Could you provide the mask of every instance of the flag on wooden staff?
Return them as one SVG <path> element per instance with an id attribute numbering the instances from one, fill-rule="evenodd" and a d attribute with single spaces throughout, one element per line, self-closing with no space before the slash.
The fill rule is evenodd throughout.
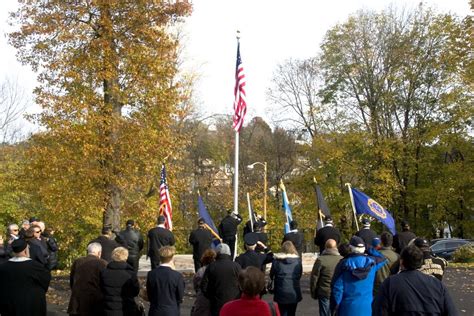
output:
<path id="1" fill-rule="evenodd" d="M 171 200 L 170 198 L 169 191 L 166 179 L 166 171 L 165 166 L 163 163 L 161 171 L 160 194 L 160 199 L 159 214 L 164 216 L 166 221 L 165 222 L 165 227 L 170 230 L 172 230 L 172 209 Z"/>

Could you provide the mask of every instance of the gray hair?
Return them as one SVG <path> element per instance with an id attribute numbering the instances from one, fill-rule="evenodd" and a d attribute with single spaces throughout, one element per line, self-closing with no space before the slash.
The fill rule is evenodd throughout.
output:
<path id="1" fill-rule="evenodd" d="M 10 224 L 8 227 L 8 232 L 11 233 L 13 228 L 19 229 L 19 226 L 16 224 Z"/>
<path id="2" fill-rule="evenodd" d="M 221 254 L 231 255 L 230 247 L 226 244 L 224 243 L 222 243 L 218 245 L 215 250 L 216 250 L 216 253 Z"/>
<path id="3" fill-rule="evenodd" d="M 102 247 L 100 243 L 96 242 L 92 242 L 94 243 L 90 243 L 87 248 L 87 253 L 90 254 L 98 254 L 102 251 Z"/>
<path id="4" fill-rule="evenodd" d="M 365 247 L 356 247 L 352 245 L 350 245 L 351 253 L 364 254 L 365 250 Z"/>

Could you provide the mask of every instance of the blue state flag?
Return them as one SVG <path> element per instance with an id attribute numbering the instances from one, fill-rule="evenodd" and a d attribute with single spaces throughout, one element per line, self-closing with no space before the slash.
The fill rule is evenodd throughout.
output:
<path id="1" fill-rule="evenodd" d="M 374 200 L 369 197 L 365 194 L 353 188 L 351 188 L 354 201 L 354 204 L 357 214 L 366 214 L 377 219 L 387 227 L 394 236 L 396 233 L 395 223 L 393 218 L 389 211 L 385 209 L 378 203 Z"/>
<path id="2" fill-rule="evenodd" d="M 283 202 L 282 206 L 283 210 L 285 213 L 286 220 L 284 228 L 285 234 L 289 232 L 290 232 L 290 228 L 289 224 L 292 220 L 292 216 L 291 209 L 289 205 L 288 199 L 285 187 L 282 181 L 280 183 L 280 187 L 282 190 L 282 198 Z"/>
<path id="3" fill-rule="evenodd" d="M 206 207 L 200 195 L 198 197 L 198 210 L 200 218 L 202 218 L 215 237 L 217 238 L 218 234 L 218 231 L 209 213 L 208 212 Z"/>

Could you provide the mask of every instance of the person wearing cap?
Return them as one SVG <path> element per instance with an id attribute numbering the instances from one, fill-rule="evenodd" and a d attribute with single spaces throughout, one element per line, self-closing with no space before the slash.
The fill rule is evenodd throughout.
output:
<path id="1" fill-rule="evenodd" d="M 243 269 L 252 266 L 257 268 L 263 271 L 266 264 L 272 262 L 273 258 L 273 254 L 264 244 L 260 242 L 256 233 L 250 232 L 244 236 L 244 240 L 246 252 L 239 255 L 235 260 L 241 267 Z M 265 253 L 256 252 L 257 245 L 260 245 L 265 251 Z"/>
<path id="2" fill-rule="evenodd" d="M 237 230 L 238 226 L 242 221 L 242 217 L 238 214 L 234 213 L 232 210 L 228 210 L 226 216 L 222 220 L 218 227 L 219 233 L 223 241 L 223 243 L 227 244 L 230 248 L 232 258 L 234 258 L 235 252 L 235 247 Z"/>
<path id="3" fill-rule="evenodd" d="M 102 248 L 101 255 L 101 259 L 103 259 L 108 262 L 112 262 L 112 253 L 114 249 L 120 246 L 120 244 L 113 239 L 112 238 L 112 228 L 107 226 L 102 228 L 102 235 L 91 241 L 89 244 L 95 242 L 101 244 Z"/>
<path id="4" fill-rule="evenodd" d="M 189 239 L 189 243 L 193 246 L 193 257 L 195 273 L 198 271 L 201 266 L 201 258 L 203 254 L 207 249 L 211 248 L 211 244 L 213 239 L 212 233 L 206 227 L 204 219 L 199 218 L 197 224 L 198 222 L 198 227 L 190 233 Z"/>
<path id="5" fill-rule="evenodd" d="M 433 255 L 431 251 L 429 242 L 426 239 L 418 237 L 412 243 L 423 252 L 423 262 L 421 266 L 418 270 L 425 274 L 430 275 L 435 277 L 442 282 L 443 275 L 448 263 L 444 258 L 438 257 Z"/>
<path id="6" fill-rule="evenodd" d="M 144 242 L 142 234 L 135 228 L 135 222 L 132 218 L 126 221 L 126 228 L 118 233 L 116 239 L 122 246 L 128 249 L 129 255 L 127 261 L 128 264 L 132 266 L 135 272 L 137 272 L 139 267 L 140 252 L 141 252 L 144 246 Z"/>
<path id="7" fill-rule="evenodd" d="M 218 316 L 223 305 L 228 302 L 240 298 L 241 293 L 238 282 L 239 274 L 241 270 L 241 266 L 232 260 L 230 248 L 227 244 L 221 243 L 215 249 L 217 254 L 216 261 L 209 264 L 203 276 L 201 283 L 201 289 L 206 298 L 210 300 L 211 314 L 213 316 Z"/>
<path id="8" fill-rule="evenodd" d="M 318 257 L 313 266 L 310 278 L 310 287 L 311 297 L 318 300 L 319 306 L 319 316 L 331 316 L 329 302 L 331 294 L 331 282 L 337 263 L 343 258 L 339 253 L 336 241 L 330 238 L 326 243 L 324 252 Z"/>
<path id="9" fill-rule="evenodd" d="M 374 302 L 373 315 L 377 316 L 388 315 L 406 316 L 411 315 L 458 315 L 457 309 L 449 294 L 448 289 L 437 279 L 418 271 L 423 262 L 423 252 L 417 247 L 412 245 L 404 248 L 400 256 L 400 260 L 401 272 L 388 278 L 384 281 Z"/>
<path id="10" fill-rule="evenodd" d="M 303 233 L 298 231 L 298 224 L 296 220 L 292 220 L 289 225 L 290 227 L 290 231 L 284 235 L 282 243 L 288 240 L 292 242 L 297 250 L 300 257 L 302 257 L 305 240 L 304 239 L 304 235 Z"/>
<path id="11" fill-rule="evenodd" d="M 157 268 L 152 270 L 147 274 L 146 287 L 147 295 L 150 302 L 149 316 L 159 316 L 164 315 L 169 316 L 180 315 L 180 306 L 184 299 L 185 282 L 183 276 L 180 272 L 174 270 L 174 265 L 173 260 L 176 250 L 174 246 L 162 246 L 159 251 L 160 257 L 160 266 Z"/>
<path id="12" fill-rule="evenodd" d="M 355 233 L 355 237 L 356 235 L 364 240 L 366 249 L 372 247 L 372 240 L 377 237 L 377 234 L 369 227 L 371 227 L 371 223 L 369 219 L 365 218 L 363 218 L 361 222 L 363 227 L 359 231 Z"/>
<path id="13" fill-rule="evenodd" d="M 160 263 L 160 258 L 159 251 L 161 247 L 168 246 L 175 246 L 175 238 L 172 232 L 165 227 L 165 222 L 166 220 L 164 216 L 160 215 L 157 220 L 158 226 L 149 230 L 147 235 L 148 241 L 148 251 L 147 253 L 151 263 L 151 268 L 153 269 L 158 267 Z"/>
<path id="14" fill-rule="evenodd" d="M 324 220 L 325 224 L 325 226 L 317 231 L 314 240 L 314 244 L 319 247 L 321 255 L 325 249 L 325 245 L 327 240 L 331 239 L 335 240 L 337 244 L 339 244 L 341 237 L 340 233 L 338 229 L 334 227 L 333 218 L 329 215 L 327 215 Z"/>
<path id="15" fill-rule="evenodd" d="M 339 262 L 335 270 L 331 287 L 331 297 L 330 306 L 332 312 L 337 312 L 338 316 L 361 315 L 371 315 L 372 311 L 373 289 L 376 272 L 386 264 L 386 259 L 378 259 L 365 254 L 365 243 L 363 239 L 357 236 L 353 236 L 350 241 L 351 253 Z"/>
<path id="16" fill-rule="evenodd" d="M 260 215 L 257 215 L 257 213 L 255 213 L 256 221 L 253 222 L 253 231 L 252 228 L 252 224 L 250 220 L 247 221 L 244 227 L 243 232 L 243 236 L 244 236 L 248 233 L 257 231 L 257 229 L 262 230 L 267 224 L 266 220 Z"/>
<path id="17" fill-rule="evenodd" d="M 87 254 L 85 257 L 81 257 L 75 260 L 72 265 L 69 280 L 70 282 L 71 294 L 67 311 L 69 315 L 82 316 L 103 316 L 103 294 L 100 285 L 100 274 L 107 266 L 107 261 L 100 258 L 101 256 L 102 247 L 100 243 L 94 242 L 87 245 Z"/>
<path id="18" fill-rule="evenodd" d="M 51 278 L 50 272 L 41 264 L 29 258 L 29 250 L 27 242 L 23 239 L 16 239 L 11 245 L 14 256 L 6 262 L 0 265 L 0 315 L 17 315 L 40 316 L 46 316 L 47 311 L 46 294 Z"/>
<path id="19" fill-rule="evenodd" d="M 397 233 L 394 237 L 393 244 L 394 247 L 396 252 L 400 254 L 403 249 L 407 246 L 408 246 L 409 242 L 415 239 L 416 235 L 410 230 L 410 226 L 408 221 L 404 220 L 402 222 L 402 231 Z"/>
<path id="20" fill-rule="evenodd" d="M 389 277 L 393 270 L 399 263 L 399 255 L 394 251 L 392 247 L 393 237 L 390 232 L 382 232 L 380 239 L 375 237 L 372 244 L 374 250 L 376 250 L 387 259 L 387 264 L 377 271 L 375 280 L 374 289 L 374 296 L 376 295 L 382 283 L 385 279 Z"/>

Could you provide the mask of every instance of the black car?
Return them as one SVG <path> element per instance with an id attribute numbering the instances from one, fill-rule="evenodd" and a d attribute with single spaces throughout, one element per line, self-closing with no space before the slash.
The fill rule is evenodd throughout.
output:
<path id="1" fill-rule="evenodd" d="M 448 260 L 452 259 L 452 256 L 455 251 L 460 247 L 473 241 L 465 239 L 450 238 L 448 239 L 444 239 L 432 240 L 433 244 L 430 248 L 433 254 Z"/>

